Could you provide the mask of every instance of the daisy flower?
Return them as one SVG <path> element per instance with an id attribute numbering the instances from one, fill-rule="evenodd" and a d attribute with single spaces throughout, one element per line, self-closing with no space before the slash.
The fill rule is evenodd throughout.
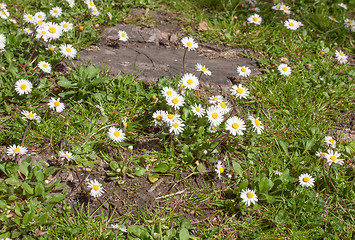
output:
<path id="1" fill-rule="evenodd" d="M 24 17 L 23 18 L 25 22 L 30 23 L 35 23 L 35 19 L 34 16 L 33 16 L 30 14 L 24 14 Z"/>
<path id="2" fill-rule="evenodd" d="M 51 98 L 48 103 L 49 107 L 54 110 L 58 113 L 62 112 L 65 108 L 64 104 L 61 101 L 60 103 L 60 98 L 54 99 L 56 98 Z"/>
<path id="3" fill-rule="evenodd" d="M 283 63 L 282 65 L 281 63 L 278 67 L 278 69 L 281 75 L 285 76 L 289 76 L 291 73 L 291 69 L 288 65 Z"/>
<path id="4" fill-rule="evenodd" d="M 209 103 L 213 104 L 217 104 L 222 101 L 223 101 L 224 97 L 223 99 L 223 96 L 219 95 L 214 95 L 216 96 L 211 96 L 209 99 Z"/>
<path id="5" fill-rule="evenodd" d="M 86 6 L 90 9 L 92 9 L 96 8 L 96 4 L 95 6 L 94 1 L 90 0 L 85 0 L 84 3 L 88 5 Z"/>
<path id="6" fill-rule="evenodd" d="M 31 111 L 24 110 L 23 112 L 22 110 L 21 114 L 24 116 L 22 118 L 26 120 L 30 120 L 31 121 L 33 120 L 37 122 L 38 123 L 40 123 L 41 119 L 40 116 L 39 116 L 35 113 L 34 113 Z"/>
<path id="7" fill-rule="evenodd" d="M 334 22 L 339 23 L 334 17 L 328 16 L 328 18 Z"/>
<path id="8" fill-rule="evenodd" d="M 206 111 L 206 112 L 208 119 L 208 120 L 212 126 L 216 127 L 222 123 L 223 121 L 223 115 L 219 107 L 217 106 L 210 106 Z"/>
<path id="9" fill-rule="evenodd" d="M 124 117 L 122 120 L 122 124 L 124 129 L 126 129 L 128 125 L 127 118 L 128 117 Z"/>
<path id="10" fill-rule="evenodd" d="M 128 36 L 126 32 L 124 31 L 120 31 L 122 30 L 118 31 L 119 40 L 126 42 L 128 40 Z"/>
<path id="11" fill-rule="evenodd" d="M 340 51 L 336 50 L 335 53 L 337 61 L 341 64 L 343 64 L 347 63 L 347 58 L 348 58 L 344 53 L 343 51 L 339 50 Z"/>
<path id="12" fill-rule="evenodd" d="M 248 77 L 250 75 L 251 71 L 249 68 L 250 67 L 243 66 L 242 67 L 238 67 L 237 70 L 237 71 L 239 75 L 240 76 L 244 77 Z"/>
<path id="13" fill-rule="evenodd" d="M 194 39 L 190 37 L 184 37 L 181 41 L 184 47 L 188 49 L 188 51 L 197 49 L 198 47 L 198 43 L 194 42 Z"/>
<path id="14" fill-rule="evenodd" d="M 330 165 L 334 163 L 335 164 L 343 165 L 344 163 L 344 159 L 339 159 L 339 158 L 341 154 L 336 151 L 335 152 L 332 150 L 328 150 L 328 153 L 325 154 L 325 158 L 327 159 L 327 163 Z"/>
<path id="15" fill-rule="evenodd" d="M 220 180 L 221 178 L 221 174 L 223 174 L 224 170 L 225 170 L 221 161 L 218 161 L 216 166 L 215 171 L 217 174 L 217 176 Z"/>
<path id="16" fill-rule="evenodd" d="M 38 66 L 42 71 L 46 73 L 50 73 L 51 71 L 51 66 L 48 62 L 42 61 L 41 60 L 38 64 Z"/>
<path id="17" fill-rule="evenodd" d="M 27 94 L 31 93 L 33 86 L 31 82 L 29 80 L 25 79 L 21 79 L 17 81 L 16 80 L 15 87 L 15 91 L 20 95 Z"/>
<path id="18" fill-rule="evenodd" d="M 214 133 L 217 132 L 217 127 L 211 125 L 210 127 L 209 125 L 209 129 L 208 129 L 210 133 Z"/>
<path id="19" fill-rule="evenodd" d="M 350 31 L 355 32 L 355 24 L 346 24 L 345 27 L 350 30 Z"/>
<path id="20" fill-rule="evenodd" d="M 69 58 L 67 59 L 71 59 L 75 58 L 76 54 L 77 54 L 77 50 L 74 48 L 73 48 L 71 44 L 63 44 L 59 47 L 60 49 L 60 51 L 63 56 Z"/>
<path id="21" fill-rule="evenodd" d="M 177 94 L 177 93 L 173 88 L 169 87 L 165 87 L 161 90 L 161 94 L 166 98 L 168 98 L 175 94 Z"/>
<path id="22" fill-rule="evenodd" d="M 350 19 L 348 19 L 348 18 L 344 20 L 344 23 L 347 25 L 351 25 L 355 24 L 354 20 Z"/>
<path id="23" fill-rule="evenodd" d="M 37 12 L 34 16 L 34 17 L 36 20 L 37 23 L 39 21 L 37 20 L 45 21 L 46 19 L 46 14 L 43 12 Z"/>
<path id="24" fill-rule="evenodd" d="M 37 24 L 38 28 L 39 27 L 43 26 L 45 22 L 42 20 L 35 19 L 35 22 L 33 23 Z"/>
<path id="25" fill-rule="evenodd" d="M 183 106 L 185 102 L 184 97 L 178 94 L 173 94 L 173 95 L 168 97 L 166 100 L 167 100 L 167 104 L 172 107 L 176 110 Z"/>
<path id="26" fill-rule="evenodd" d="M 211 75 L 211 71 L 208 70 L 205 66 L 206 65 L 202 65 L 199 63 L 197 63 L 195 67 L 197 71 L 203 72 L 204 74 L 209 76 Z"/>
<path id="27" fill-rule="evenodd" d="M 62 34 L 62 29 L 60 25 L 56 23 L 50 22 L 46 22 L 43 27 L 46 32 L 47 30 L 48 34 L 48 38 L 52 40 L 55 40 L 59 38 Z"/>
<path id="28" fill-rule="evenodd" d="M 307 173 L 303 174 L 302 174 L 298 177 L 300 185 L 304 187 L 310 187 L 314 186 L 314 183 L 315 181 L 313 177 Z"/>
<path id="29" fill-rule="evenodd" d="M 194 103 L 196 104 L 192 105 L 192 111 L 194 115 L 200 118 L 203 117 L 206 111 L 204 108 L 202 108 L 201 104 Z"/>
<path id="30" fill-rule="evenodd" d="M 321 54 L 319 55 L 323 55 L 327 52 L 324 51 L 326 50 L 322 48 L 319 53 Z"/>
<path id="31" fill-rule="evenodd" d="M 110 127 L 108 133 L 108 135 L 113 141 L 118 142 L 123 142 L 121 141 L 125 140 L 125 134 L 121 129 L 114 127 Z"/>
<path id="32" fill-rule="evenodd" d="M 288 58 L 284 57 L 283 56 L 280 60 L 281 62 L 288 63 L 289 62 Z"/>
<path id="33" fill-rule="evenodd" d="M 65 151 L 67 152 L 62 151 L 58 151 L 60 152 L 58 153 L 60 158 L 63 160 L 66 160 L 70 162 L 70 161 L 75 160 L 75 158 L 71 152 Z"/>
<path id="34" fill-rule="evenodd" d="M 275 170 L 272 172 L 276 175 L 281 176 L 283 173 L 277 170 Z"/>
<path id="35" fill-rule="evenodd" d="M 245 123 L 243 120 L 235 116 L 230 118 L 226 121 L 226 130 L 228 130 L 232 135 L 236 136 L 236 134 L 241 135 L 243 135 L 243 131 L 246 130 Z"/>
<path id="36" fill-rule="evenodd" d="M 47 50 L 51 50 L 49 51 L 54 52 L 56 48 L 56 46 L 52 45 L 48 45 L 49 46 L 45 49 Z"/>
<path id="37" fill-rule="evenodd" d="M 256 12 L 260 12 L 260 8 L 256 7 L 254 8 L 249 9 Z"/>
<path id="38" fill-rule="evenodd" d="M 9 14 L 9 13 L 7 9 L 0 9 L 0 17 L 6 20 L 7 18 L 8 20 Z"/>
<path id="39" fill-rule="evenodd" d="M 316 152 L 316 154 L 315 154 L 317 157 L 324 158 L 326 157 L 326 153 L 324 152 Z"/>
<path id="40" fill-rule="evenodd" d="M 223 101 L 218 102 L 216 106 L 218 106 L 221 111 L 222 114 L 224 115 L 228 113 L 229 111 L 230 113 L 231 108 L 229 102 L 225 100 L 221 100 Z"/>
<path id="41" fill-rule="evenodd" d="M 99 16 L 100 14 L 100 13 L 96 8 L 92 8 L 94 9 L 91 9 L 91 15 L 94 16 Z"/>
<path id="42" fill-rule="evenodd" d="M 69 5 L 70 8 L 73 8 L 75 4 L 75 0 L 66 0 Z"/>
<path id="43" fill-rule="evenodd" d="M 285 5 L 282 5 L 280 8 L 281 11 L 287 14 L 291 14 L 290 8 L 291 10 L 291 8 Z"/>
<path id="44" fill-rule="evenodd" d="M 164 120 L 167 116 L 168 114 L 167 112 L 162 110 L 159 110 L 154 112 L 152 117 L 153 117 L 154 124 L 155 126 L 159 126 L 163 125 L 164 121 Z"/>
<path id="45" fill-rule="evenodd" d="M 50 10 L 50 14 L 51 16 L 56 18 L 57 17 L 61 16 L 62 14 L 62 9 L 59 7 L 55 7 Z"/>
<path id="46" fill-rule="evenodd" d="M 36 34 L 36 38 L 44 41 L 48 41 L 49 35 L 49 34 L 45 28 L 44 29 L 44 24 L 42 27 L 38 27 L 36 30 L 37 36 Z"/>
<path id="47" fill-rule="evenodd" d="M 260 118 L 254 118 L 253 116 L 249 116 L 248 119 L 251 120 L 254 130 L 255 132 L 256 130 L 257 134 L 261 134 L 264 129 L 264 127 L 259 119 Z"/>
<path id="48" fill-rule="evenodd" d="M 249 24 L 250 23 L 254 23 L 256 25 L 260 25 L 262 20 L 262 18 L 257 14 L 253 14 L 255 15 L 252 15 L 247 18 Z"/>
<path id="49" fill-rule="evenodd" d="M 175 121 L 183 121 L 180 119 L 180 115 L 179 114 L 175 114 L 167 113 L 164 119 L 162 120 L 165 122 L 169 125 Z"/>
<path id="50" fill-rule="evenodd" d="M 346 5 L 343 3 L 338 3 L 338 7 L 339 6 L 347 10 L 348 9 Z"/>
<path id="51" fill-rule="evenodd" d="M 61 28 L 62 26 L 62 31 L 65 32 L 67 32 L 73 29 L 73 24 L 65 21 L 64 21 L 60 23 Z"/>
<path id="52" fill-rule="evenodd" d="M 324 144 L 325 142 L 326 146 L 331 146 L 329 147 L 335 148 L 336 146 L 336 141 L 330 136 L 325 136 L 324 140 Z"/>
<path id="53" fill-rule="evenodd" d="M 238 85 L 233 85 L 231 91 L 231 95 L 235 95 L 236 97 L 241 99 L 242 98 L 246 99 L 249 95 L 249 93 L 248 89 L 244 87 L 240 84 L 237 86 Z"/>
<path id="54" fill-rule="evenodd" d="M 285 21 L 284 26 L 289 29 L 292 30 L 297 30 L 300 26 L 299 22 L 295 20 L 291 19 L 289 19 Z"/>
<path id="55" fill-rule="evenodd" d="M 256 195 L 254 190 L 250 190 L 248 187 L 248 189 L 242 190 L 241 195 L 240 193 L 240 198 L 242 198 L 243 204 L 244 202 L 246 206 L 250 206 L 251 204 L 255 204 L 258 200 L 257 196 Z"/>
<path id="56" fill-rule="evenodd" d="M 26 147 L 23 147 L 19 145 L 15 145 L 14 143 L 14 145 L 7 147 L 7 155 L 10 156 L 14 156 L 20 154 L 18 155 L 23 155 L 27 153 L 28 151 Z"/>
<path id="57" fill-rule="evenodd" d="M 25 33 L 29 35 L 32 34 L 33 31 L 29 28 L 24 28 L 23 30 Z"/>
<path id="58" fill-rule="evenodd" d="M 273 6 L 272 9 L 277 10 L 281 10 L 281 6 L 284 5 L 282 3 L 278 3 L 278 4 Z"/>
<path id="59" fill-rule="evenodd" d="M 103 193 L 104 191 L 102 185 L 103 184 L 100 184 L 96 179 L 94 180 L 90 180 L 87 182 L 88 188 L 90 188 L 91 189 L 90 194 L 92 196 L 96 198 L 96 197 L 100 197 Z"/>
<path id="60" fill-rule="evenodd" d="M 184 128 L 183 128 L 185 125 L 181 120 L 177 119 L 176 120 L 171 122 L 170 125 L 170 126 L 169 132 L 171 133 L 175 133 L 173 134 L 177 135 L 184 131 Z"/>
<path id="61" fill-rule="evenodd" d="M 0 9 L 6 9 L 7 7 L 8 6 L 4 3 L 0 3 Z"/>
<path id="62" fill-rule="evenodd" d="M 183 87 L 190 90 L 195 89 L 197 89 L 199 82 L 198 78 L 194 75 L 189 73 L 185 73 L 180 81 L 180 85 L 181 83 Z"/>
<path id="63" fill-rule="evenodd" d="M 112 20 L 112 14 L 109 12 L 107 12 L 107 14 L 109 18 L 109 20 Z"/>

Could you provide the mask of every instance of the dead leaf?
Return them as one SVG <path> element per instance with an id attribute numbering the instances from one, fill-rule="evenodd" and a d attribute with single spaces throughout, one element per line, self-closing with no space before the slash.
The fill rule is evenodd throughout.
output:
<path id="1" fill-rule="evenodd" d="M 198 30 L 200 31 L 203 30 L 201 31 L 211 30 L 211 28 L 209 27 L 207 22 L 205 21 L 201 21 L 199 24 Z"/>

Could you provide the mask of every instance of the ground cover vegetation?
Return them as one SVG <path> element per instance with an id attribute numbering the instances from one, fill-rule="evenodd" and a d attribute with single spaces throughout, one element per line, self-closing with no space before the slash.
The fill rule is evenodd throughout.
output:
<path id="1" fill-rule="evenodd" d="M 141 0 L 113 1 L 46 0 L 40 1 L 23 0 L 0 2 L 0 152 L 0 239 L 260 239 L 354 239 L 354 181 L 354 76 L 354 3 L 335 1 L 159 1 Z M 119 23 L 134 23 L 154 27 L 155 23 L 150 14 L 155 8 L 180 14 L 176 18 L 181 22 L 180 47 L 186 50 L 180 63 L 182 73 L 174 79 L 162 78 L 155 84 L 147 84 L 134 75 L 111 76 L 109 72 L 90 64 L 78 65 L 74 60 L 80 58 L 80 51 L 99 43 L 101 28 Z M 229 92 L 217 93 L 211 89 L 201 89 L 198 84 L 218 70 L 201 62 L 196 63 L 196 72 L 186 72 L 185 61 L 204 41 L 224 46 L 247 49 L 241 55 L 255 60 L 262 74 L 250 76 L 252 69 L 246 66 L 235 66 L 235 74 L 246 81 L 236 82 Z M 153 191 L 167 178 L 172 184 L 163 196 L 155 197 L 150 206 L 141 207 L 137 202 L 120 202 L 121 208 L 113 203 L 123 194 L 138 194 L 142 185 Z M 137 22 L 132 13 L 132 8 L 145 8 L 146 17 Z M 119 41 L 131 41 L 126 32 L 119 31 Z"/>

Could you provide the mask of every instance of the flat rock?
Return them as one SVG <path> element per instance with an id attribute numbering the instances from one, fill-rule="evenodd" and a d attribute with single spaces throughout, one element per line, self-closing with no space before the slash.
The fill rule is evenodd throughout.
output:
<path id="1" fill-rule="evenodd" d="M 182 63 L 183 57 L 185 51 L 182 47 L 176 33 L 172 32 L 165 32 L 158 29 L 140 27 L 130 24 L 121 24 L 111 28 L 105 29 L 102 33 L 102 40 L 101 45 L 96 48 L 80 53 L 80 63 L 89 62 L 111 72 L 112 75 L 123 74 L 132 74 L 149 82 L 154 82 L 163 77 L 172 78 L 181 76 L 183 69 Z M 201 83 L 202 87 L 215 87 L 219 86 L 222 90 L 227 90 L 235 83 L 243 79 L 238 76 L 236 70 L 238 66 L 248 66 L 252 71 L 252 76 L 258 72 L 254 62 L 248 58 L 242 58 L 237 54 L 243 50 L 217 48 L 219 46 L 203 45 L 200 44 L 197 51 L 188 51 L 186 55 L 186 72 L 199 76 L 200 73 L 196 71 L 195 66 L 198 63 L 204 65 L 212 72 L 212 76 L 203 76 Z M 119 41 L 117 32 L 120 30 L 126 31 L 130 39 L 126 42 Z"/>

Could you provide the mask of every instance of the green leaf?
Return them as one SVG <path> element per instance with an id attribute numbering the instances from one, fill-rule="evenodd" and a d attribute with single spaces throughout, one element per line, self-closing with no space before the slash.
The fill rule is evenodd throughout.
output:
<path id="1" fill-rule="evenodd" d="M 167 235 L 168 239 L 173 239 L 171 238 L 175 237 L 176 233 L 176 230 L 174 229 L 170 229 L 166 231 L 166 237 Z"/>
<path id="2" fill-rule="evenodd" d="M 143 238 L 145 236 L 149 235 L 148 232 L 148 230 L 140 226 L 136 225 L 130 225 L 127 229 L 127 231 L 128 233 L 133 235 L 137 237 Z"/>
<path id="3" fill-rule="evenodd" d="M 27 177 L 29 172 L 28 167 L 29 167 L 29 163 L 25 161 L 24 160 L 21 164 L 20 166 L 19 164 L 19 171 Z"/>
<path id="4" fill-rule="evenodd" d="M 189 233 L 187 229 L 186 228 L 182 228 L 180 231 L 179 235 L 179 239 L 182 240 L 188 240 L 189 238 Z"/>
<path id="5" fill-rule="evenodd" d="M 6 184 L 12 185 L 16 185 L 16 186 L 20 185 L 20 183 L 18 179 L 12 178 L 8 178 L 5 180 Z"/>
<path id="6" fill-rule="evenodd" d="M 278 224 L 284 224 L 286 221 L 287 216 L 287 212 L 285 210 L 281 209 L 277 215 L 275 217 L 275 222 Z"/>
<path id="7" fill-rule="evenodd" d="M 32 218 L 33 214 L 32 215 L 32 211 L 27 211 L 29 212 L 26 212 L 23 218 L 22 224 L 25 225 L 27 225 Z"/>
<path id="8" fill-rule="evenodd" d="M 41 225 L 45 224 L 47 221 L 48 217 L 48 213 L 46 213 L 42 215 L 38 220 L 38 224 Z"/>
<path id="9" fill-rule="evenodd" d="M 203 163 L 199 163 L 197 166 L 197 170 L 200 172 L 204 172 L 206 169 L 205 165 Z"/>
<path id="10" fill-rule="evenodd" d="M 238 175 L 242 176 L 243 172 L 241 167 L 239 163 L 235 161 L 232 162 L 233 169 Z"/>
<path id="11" fill-rule="evenodd" d="M 22 187 L 27 193 L 32 194 L 33 194 L 33 188 L 26 182 L 22 182 Z"/>
<path id="12" fill-rule="evenodd" d="M 100 69 L 95 66 L 91 65 L 87 67 L 86 70 L 87 77 L 91 79 L 92 78 L 96 76 L 100 73 Z"/>
<path id="13" fill-rule="evenodd" d="M 63 77 L 62 76 L 61 80 L 58 81 L 57 84 L 62 87 L 67 88 L 71 88 L 77 85 L 76 83 L 73 84 L 72 82 L 67 79 Z"/>
<path id="14" fill-rule="evenodd" d="M 170 170 L 170 166 L 166 163 L 159 163 L 153 170 L 152 168 L 152 172 L 166 173 L 167 172 Z"/>
<path id="15" fill-rule="evenodd" d="M 36 171 L 35 170 L 34 174 L 36 178 L 39 182 L 42 182 L 44 179 L 44 175 L 42 171 L 40 170 Z"/>
<path id="16" fill-rule="evenodd" d="M 288 151 L 289 144 L 287 142 L 280 140 L 279 139 L 279 143 L 281 147 L 286 154 L 287 156 L 289 154 Z"/>
<path id="17" fill-rule="evenodd" d="M 49 201 L 51 203 L 57 203 L 61 201 L 65 198 L 65 195 L 63 194 L 57 194 L 53 196 Z"/>
<path id="18" fill-rule="evenodd" d="M 259 190 L 261 193 L 265 192 L 265 193 L 269 191 L 273 187 L 274 183 L 269 179 L 266 177 L 264 177 L 260 180 L 259 185 Z"/>
<path id="19" fill-rule="evenodd" d="M 146 171 L 144 168 L 138 167 L 135 169 L 135 175 L 139 177 L 144 175 Z"/>
<path id="20" fill-rule="evenodd" d="M 35 188 L 35 195 L 42 195 L 44 193 L 45 189 L 42 183 L 38 183 Z"/>

